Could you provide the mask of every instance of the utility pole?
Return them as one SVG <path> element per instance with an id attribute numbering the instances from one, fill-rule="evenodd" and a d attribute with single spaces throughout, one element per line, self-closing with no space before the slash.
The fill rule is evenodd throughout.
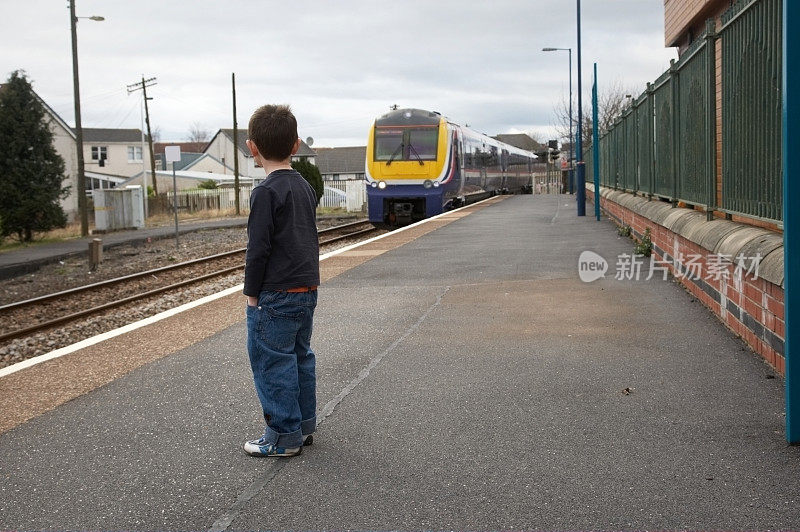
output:
<path id="1" fill-rule="evenodd" d="M 77 43 L 77 32 L 76 28 L 77 18 L 75 14 L 75 4 L 74 0 L 69 1 L 71 31 L 74 96 L 75 122 L 75 129 L 77 149 L 77 158 L 78 206 L 81 228 L 81 236 L 88 236 L 88 220 L 84 158 L 83 147 L 83 137 L 81 120 L 80 99 L 78 66 Z"/>
<path id="2" fill-rule="evenodd" d="M 145 110 L 145 118 L 148 138 L 149 140 L 150 162 L 153 186 L 154 194 L 158 194 L 153 144 L 149 115 L 148 100 L 153 99 L 147 97 L 146 87 L 156 85 L 156 77 L 145 79 L 143 75 L 141 82 L 135 83 L 127 86 L 128 95 L 129 94 L 138 90 L 143 90 L 143 95 Z M 143 176 L 143 180 L 145 184 L 145 196 L 146 194 L 146 176 Z"/>
<path id="3" fill-rule="evenodd" d="M 235 207 L 235 214 L 240 216 L 240 201 L 239 178 L 238 138 L 238 130 L 236 106 L 235 73 L 232 73 L 232 90 L 233 112 L 233 133 L 234 155 L 234 185 Z"/>

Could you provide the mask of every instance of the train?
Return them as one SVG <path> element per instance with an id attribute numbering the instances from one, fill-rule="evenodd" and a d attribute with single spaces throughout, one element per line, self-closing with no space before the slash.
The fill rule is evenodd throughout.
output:
<path id="1" fill-rule="evenodd" d="M 370 129 L 367 144 L 366 167 L 367 203 L 369 222 L 395 225 L 406 225 L 497 194 L 532 193 L 533 166 L 537 158 L 534 153 L 512 146 L 453 122 L 436 112 L 409 108 L 393 110 L 375 119 Z"/>

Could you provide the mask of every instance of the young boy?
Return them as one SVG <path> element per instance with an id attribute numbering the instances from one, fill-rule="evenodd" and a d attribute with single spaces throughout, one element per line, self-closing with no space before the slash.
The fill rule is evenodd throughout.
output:
<path id="1" fill-rule="evenodd" d="M 247 146 L 267 175 L 267 179 L 253 189 L 249 219 L 244 288 L 247 299 L 247 346 L 256 389 L 266 423 L 264 434 L 259 439 L 245 442 L 244 451 L 252 456 L 283 457 L 300 454 L 303 445 L 311 445 L 316 423 L 316 390 L 315 357 L 310 347 L 313 315 L 317 300 L 317 286 L 319 282 L 319 253 L 316 223 L 316 193 L 300 174 L 291 168 L 290 160 L 300 147 L 296 120 L 288 106 L 266 105 L 256 110 L 249 122 Z"/>

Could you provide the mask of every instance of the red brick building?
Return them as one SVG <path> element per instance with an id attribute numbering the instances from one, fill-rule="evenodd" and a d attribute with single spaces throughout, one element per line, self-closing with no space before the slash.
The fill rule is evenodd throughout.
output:
<path id="1" fill-rule="evenodd" d="M 680 54 L 699 36 L 705 31 L 706 21 L 710 18 L 717 18 L 733 4 L 732 0 L 664 0 L 665 24 L 665 47 L 678 47 Z"/>

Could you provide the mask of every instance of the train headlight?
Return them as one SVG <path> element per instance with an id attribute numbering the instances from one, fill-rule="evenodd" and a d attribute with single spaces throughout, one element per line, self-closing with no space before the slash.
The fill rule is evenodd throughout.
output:
<path id="1" fill-rule="evenodd" d="M 433 186 L 437 188 L 440 186 L 440 183 L 437 181 L 433 183 Z"/>
<path id="2" fill-rule="evenodd" d="M 385 181 L 380 181 L 378 184 L 378 188 L 382 190 L 386 188 L 387 185 Z"/>
<path id="3" fill-rule="evenodd" d="M 378 187 L 376 186 L 378 186 L 376 182 L 372 182 L 371 185 L 371 187 L 376 188 Z"/>
<path id="4" fill-rule="evenodd" d="M 433 182 L 430 180 L 425 180 L 423 184 L 423 186 L 425 189 L 429 189 L 434 186 Z"/>

